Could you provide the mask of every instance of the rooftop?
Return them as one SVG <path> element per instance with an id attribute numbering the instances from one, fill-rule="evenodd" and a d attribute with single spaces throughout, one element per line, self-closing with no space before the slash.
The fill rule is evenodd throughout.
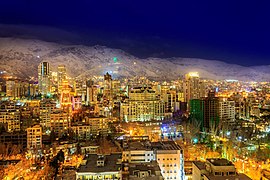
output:
<path id="1" fill-rule="evenodd" d="M 198 169 L 201 170 L 205 170 L 206 169 L 205 162 L 198 161 L 194 161 L 193 163 L 196 167 L 197 166 Z"/>
<path id="2" fill-rule="evenodd" d="M 235 176 L 215 176 L 211 174 L 207 174 L 203 175 L 205 176 L 207 180 L 253 180 L 247 176 L 248 175 L 242 174 L 238 174 Z"/>
<path id="3" fill-rule="evenodd" d="M 80 173 L 84 172 L 94 173 L 109 172 L 113 172 L 120 171 L 121 167 L 121 161 L 119 161 L 119 159 L 121 160 L 121 153 L 116 153 L 118 154 L 105 155 L 105 162 L 104 166 L 100 167 L 97 166 L 97 160 L 99 160 L 99 155 L 93 154 L 89 154 L 87 158 L 84 160 L 88 160 L 87 161 L 85 165 L 80 165 L 80 166 L 77 172 Z"/>
<path id="4" fill-rule="evenodd" d="M 234 166 L 232 162 L 226 159 L 222 158 L 213 158 L 209 159 L 206 159 L 207 161 L 215 166 Z"/>
<path id="5" fill-rule="evenodd" d="M 138 177 L 138 173 L 141 172 L 146 172 L 150 173 L 148 177 L 146 177 L 148 180 L 157 179 L 162 176 L 161 174 L 161 170 L 157 162 L 155 161 L 150 161 L 152 162 L 139 163 L 135 163 L 125 164 L 123 175 L 123 179 L 141 179 L 141 177 Z"/>
<path id="6" fill-rule="evenodd" d="M 152 147 L 153 148 L 159 150 L 182 150 L 182 149 L 176 142 L 172 141 L 158 141 L 160 142 L 155 142 L 151 143 Z"/>
<path id="7" fill-rule="evenodd" d="M 124 150 L 157 150 L 181 150 L 182 148 L 177 144 L 173 141 L 166 141 L 152 142 L 145 140 L 147 141 L 138 141 L 128 142 L 127 147 L 124 148 Z"/>

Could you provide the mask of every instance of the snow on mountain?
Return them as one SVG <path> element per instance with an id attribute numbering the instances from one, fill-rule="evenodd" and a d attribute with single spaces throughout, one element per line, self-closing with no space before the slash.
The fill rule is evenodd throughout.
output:
<path id="1" fill-rule="evenodd" d="M 177 79 L 182 75 L 191 71 L 198 71 L 202 78 L 213 79 L 234 79 L 246 81 L 270 81 L 270 66 L 266 66 L 246 67 L 238 65 L 225 63 L 220 61 L 189 58 L 165 58 L 167 59 L 154 58 L 140 59 L 129 54 L 121 50 L 98 46 L 67 45 L 59 44 L 37 40 L 31 40 L 8 38 L 0 38 L 0 71 L 4 70 L 19 77 L 28 77 L 32 76 L 37 77 L 37 68 L 39 63 L 43 61 L 49 61 L 54 71 L 58 65 L 62 64 L 66 65 L 69 75 L 73 77 L 83 77 L 95 75 L 102 75 L 109 71 L 115 78 L 120 77 L 145 76 L 154 80 L 170 80 Z M 112 59 L 117 56 L 117 63 Z"/>

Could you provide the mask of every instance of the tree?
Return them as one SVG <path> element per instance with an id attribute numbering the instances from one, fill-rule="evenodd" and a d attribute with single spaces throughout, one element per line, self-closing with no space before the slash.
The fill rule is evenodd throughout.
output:
<path id="1" fill-rule="evenodd" d="M 186 132 L 185 136 L 185 140 L 186 142 L 190 142 L 192 143 L 193 138 L 199 138 L 200 128 L 201 122 L 194 118 L 193 118 L 189 121 L 185 123 L 187 124 L 183 125 L 184 129 L 185 133 Z"/>

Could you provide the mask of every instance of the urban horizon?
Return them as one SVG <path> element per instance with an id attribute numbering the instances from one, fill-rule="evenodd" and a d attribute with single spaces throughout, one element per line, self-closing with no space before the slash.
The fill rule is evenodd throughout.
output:
<path id="1" fill-rule="evenodd" d="M 113 1 L 44 2 L 11 0 L 0 3 L 4 10 L 0 12 L 0 180 L 142 180 L 146 179 L 153 180 L 265 180 L 270 179 L 270 73 L 268 43 L 270 37 L 268 32 L 269 26 L 266 22 L 270 18 L 267 7 L 268 3 L 250 2 L 183 2 L 179 1 L 165 2 L 138 1 L 134 2 Z"/>

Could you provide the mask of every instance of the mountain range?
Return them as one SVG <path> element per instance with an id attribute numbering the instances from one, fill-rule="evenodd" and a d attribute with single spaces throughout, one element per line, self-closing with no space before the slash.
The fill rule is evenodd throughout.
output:
<path id="1" fill-rule="evenodd" d="M 244 81 L 270 81 L 270 66 L 257 66 L 247 67 L 234 64 L 229 64 L 221 61 L 190 58 L 172 57 L 174 58 L 148 58 L 142 59 L 129 54 L 119 49 L 113 49 L 102 46 L 97 46 L 70 45 L 29 39 L 7 38 L 0 38 L 0 71 L 6 71 L 11 74 L 20 78 L 37 77 L 37 71 L 39 63 L 46 61 L 50 63 L 53 71 L 56 71 L 57 65 L 66 65 L 68 75 L 72 77 L 90 77 L 96 75 L 103 75 L 107 72 L 113 75 L 113 78 L 131 77 L 138 76 L 145 76 L 153 80 L 174 80 L 179 78 L 185 74 L 192 71 L 197 71 L 202 78 L 215 80 L 234 79 Z"/>

